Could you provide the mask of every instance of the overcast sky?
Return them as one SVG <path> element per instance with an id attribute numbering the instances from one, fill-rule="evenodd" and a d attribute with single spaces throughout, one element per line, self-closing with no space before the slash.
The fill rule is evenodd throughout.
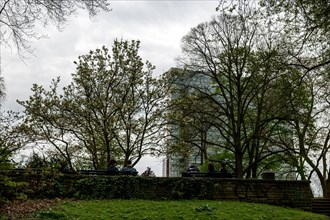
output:
<path id="1" fill-rule="evenodd" d="M 34 55 L 22 62 L 16 54 L 8 48 L 1 47 L 2 75 L 5 79 L 6 89 L 6 99 L 2 106 L 4 110 L 22 111 L 23 109 L 20 105 L 16 104 L 16 100 L 27 100 L 31 93 L 31 89 L 34 83 L 48 87 L 52 79 L 61 76 L 61 86 L 67 86 L 71 81 L 71 75 L 75 70 L 74 62 L 78 57 L 104 45 L 111 49 L 114 39 L 135 40 L 141 40 L 140 56 L 144 60 L 148 60 L 157 67 L 153 74 L 161 74 L 170 68 L 176 66 L 175 58 L 181 54 L 180 42 L 182 37 L 192 28 L 202 22 L 210 20 L 212 16 L 216 14 L 217 0 L 203 1 L 194 0 L 188 1 L 180 0 L 174 1 L 132 1 L 117 1 L 111 1 L 112 12 L 101 13 L 91 21 L 85 11 L 78 12 L 76 16 L 71 18 L 63 30 L 59 32 L 54 26 L 36 27 L 40 34 L 48 34 L 47 38 L 32 42 L 32 46 L 35 50 Z M 161 159 L 144 160 L 136 167 L 140 173 L 144 171 L 147 165 L 152 167 L 157 176 L 161 176 Z"/>

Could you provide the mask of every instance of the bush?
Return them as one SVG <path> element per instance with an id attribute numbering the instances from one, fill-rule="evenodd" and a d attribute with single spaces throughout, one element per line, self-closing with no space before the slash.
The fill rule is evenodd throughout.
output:
<path id="1" fill-rule="evenodd" d="M 42 172 L 33 175 L 27 174 L 25 175 L 30 175 L 28 176 L 32 177 L 29 182 L 30 182 L 30 196 L 34 198 L 40 198 L 38 199 L 47 198 L 51 199 L 54 198 L 61 197 L 65 195 L 65 193 L 63 190 L 63 180 L 61 179 L 63 175 L 59 173 L 48 171 L 43 170 Z"/>
<path id="2" fill-rule="evenodd" d="M 214 188 L 213 187 L 213 183 L 210 182 L 206 180 L 201 180 L 191 179 L 181 178 L 183 179 L 177 181 L 173 183 L 172 198 L 177 199 L 213 199 L 213 196 L 212 198 Z"/>
<path id="3" fill-rule="evenodd" d="M 5 203 L 7 203 L 16 199 L 26 199 L 27 197 L 25 193 L 24 194 L 24 189 L 26 189 L 29 184 L 25 182 L 16 182 L 11 180 L 11 178 L 0 174 L 0 206 Z"/>
<path id="4" fill-rule="evenodd" d="M 81 199 L 129 199 L 133 198 L 140 199 L 213 199 L 213 183 L 203 179 L 201 180 L 183 178 L 179 178 L 175 181 L 165 178 L 150 178 L 138 177 L 122 176 L 118 177 L 96 176 L 91 176 L 78 180 L 75 185 L 76 192 L 75 196 Z"/>
<path id="5" fill-rule="evenodd" d="M 128 176 L 116 177 L 95 176 L 81 179 L 76 182 L 75 188 L 77 191 L 75 196 L 81 199 L 126 199 L 135 198 L 135 194 L 136 190 L 134 189 L 138 186 L 137 182 L 137 178 Z"/>
<path id="6" fill-rule="evenodd" d="M 63 175 L 59 173 L 51 171 L 43 170 L 30 169 L 22 170 L 15 170 L 4 171 L 0 172 L 0 196 L 4 198 L 8 198 L 10 200 L 23 196 L 34 199 L 39 198 L 55 198 L 64 196 L 68 192 L 64 192 L 63 181 L 64 183 L 66 178 L 62 179 Z"/>

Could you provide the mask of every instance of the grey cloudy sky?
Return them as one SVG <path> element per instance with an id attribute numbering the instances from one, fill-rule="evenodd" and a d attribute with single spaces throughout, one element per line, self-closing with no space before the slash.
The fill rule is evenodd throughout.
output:
<path id="1" fill-rule="evenodd" d="M 63 30 L 59 31 L 54 27 L 50 25 L 45 28 L 37 25 L 36 30 L 41 34 L 48 34 L 47 38 L 31 42 L 35 49 L 34 56 L 32 56 L 23 63 L 15 53 L 8 48 L 1 47 L 2 76 L 4 77 L 6 86 L 6 99 L 2 106 L 4 110 L 22 111 L 24 109 L 16 103 L 16 100 L 27 100 L 32 93 L 30 89 L 34 83 L 48 87 L 52 79 L 60 75 L 62 83 L 61 86 L 67 86 L 71 81 L 71 75 L 75 70 L 75 66 L 73 63 L 78 57 L 104 45 L 111 49 L 114 39 L 135 40 L 141 40 L 140 56 L 145 60 L 149 60 L 152 64 L 156 66 L 154 73 L 158 75 L 172 67 L 176 66 L 175 58 L 179 56 L 181 52 L 180 46 L 181 38 L 189 32 L 190 28 L 194 27 L 200 23 L 210 20 L 211 16 L 216 14 L 215 8 L 219 5 L 217 0 L 203 1 L 195 0 L 187 1 L 183 0 L 171 1 L 111 1 L 112 11 L 107 13 L 101 13 L 91 21 L 86 11 L 80 11 L 65 25 Z M 151 160 L 144 160 L 137 166 L 138 171 L 142 172 Z M 159 176 L 161 173 L 161 168 L 159 160 L 156 167 L 152 166 L 152 168 Z"/>

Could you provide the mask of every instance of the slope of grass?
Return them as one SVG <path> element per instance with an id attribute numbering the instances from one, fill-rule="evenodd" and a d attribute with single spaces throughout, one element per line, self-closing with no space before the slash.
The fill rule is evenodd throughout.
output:
<path id="1" fill-rule="evenodd" d="M 298 219 L 329 219 L 325 216 L 299 210 L 261 204 L 227 201 L 188 200 L 186 201 L 158 201 L 136 200 L 102 200 L 100 201 L 90 200 L 88 201 L 70 201 L 61 203 L 46 210 L 35 213 L 34 218 L 37 219 L 120 219 L 133 219 L 137 220 L 142 219 L 215 219 L 247 219 L 251 220 L 258 219 L 285 219 L 289 220 Z"/>

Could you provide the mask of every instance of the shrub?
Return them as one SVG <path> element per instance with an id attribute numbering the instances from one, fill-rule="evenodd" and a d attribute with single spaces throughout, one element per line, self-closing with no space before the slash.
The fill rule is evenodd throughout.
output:
<path id="1" fill-rule="evenodd" d="M 119 199 L 127 199 L 134 198 L 136 190 L 135 189 L 137 186 L 137 178 L 128 176 L 115 177 L 99 176 L 90 177 L 81 179 L 77 181 L 75 186 L 76 192 L 75 196 L 82 199 L 112 199 L 114 198 Z"/>
<path id="2" fill-rule="evenodd" d="M 24 182 L 16 182 L 11 180 L 11 178 L 0 174 L 0 205 L 14 200 L 17 199 L 26 199 L 27 197 L 25 193 L 24 194 L 24 189 L 26 189 L 28 185 L 28 183 Z"/>

